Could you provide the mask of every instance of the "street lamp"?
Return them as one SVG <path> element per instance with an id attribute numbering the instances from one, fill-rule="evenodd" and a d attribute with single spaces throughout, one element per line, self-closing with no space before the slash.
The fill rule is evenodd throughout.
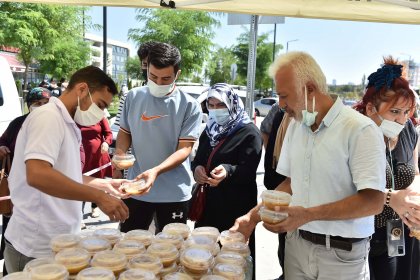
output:
<path id="1" fill-rule="evenodd" d="M 290 40 L 286 42 L 286 54 L 288 51 L 289 42 L 294 42 L 300 40 L 298 39 L 293 39 L 295 40 Z"/>

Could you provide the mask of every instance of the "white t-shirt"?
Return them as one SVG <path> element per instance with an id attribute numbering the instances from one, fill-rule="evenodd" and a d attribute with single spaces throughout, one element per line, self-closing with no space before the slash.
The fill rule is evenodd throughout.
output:
<path id="1" fill-rule="evenodd" d="M 306 208 L 335 202 L 355 194 L 359 191 L 365 189 L 372 189 L 384 192 L 386 183 L 385 174 L 386 159 L 385 154 L 385 146 L 382 133 L 376 124 L 368 118 L 356 111 L 344 105 L 338 97 L 336 101 L 322 121 L 318 129 L 314 133 L 310 128 L 299 122 L 292 120 L 287 130 L 282 148 L 281 154 L 277 168 L 277 172 L 291 178 L 292 197 L 291 206 L 301 206 Z M 366 238 L 374 233 L 374 215 L 362 218 L 332 221 L 313 221 L 301 226 L 300 229 L 315 233 L 354 238 Z"/>
<path id="2" fill-rule="evenodd" d="M 49 243 L 52 236 L 64 233 L 76 233 L 80 231 L 82 202 L 57 198 L 44 193 L 27 184 L 25 161 L 32 159 L 42 160 L 51 164 L 55 170 L 80 183 L 82 182 L 81 162 L 80 155 L 81 133 L 62 102 L 53 96 L 47 104 L 30 113 L 22 126 L 17 138 L 14 158 L 9 178 L 9 184 L 12 201 L 14 205 L 13 214 L 6 230 L 5 237 L 18 251 L 26 256 L 36 258 L 52 255 Z"/>

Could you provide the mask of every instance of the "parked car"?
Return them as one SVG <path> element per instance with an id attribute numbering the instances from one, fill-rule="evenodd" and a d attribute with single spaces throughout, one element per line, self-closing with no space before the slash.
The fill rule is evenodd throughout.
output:
<path id="1" fill-rule="evenodd" d="M 257 116 L 266 116 L 270 110 L 273 104 L 278 103 L 278 98 L 274 97 L 266 97 L 268 98 L 263 98 L 254 102 L 255 112 Z"/>
<path id="2" fill-rule="evenodd" d="M 179 82 L 181 83 L 177 83 L 177 88 L 182 91 L 190 95 L 195 98 L 196 98 L 201 95 L 201 93 L 208 89 L 209 87 L 209 85 L 197 83 L 189 83 Z"/>

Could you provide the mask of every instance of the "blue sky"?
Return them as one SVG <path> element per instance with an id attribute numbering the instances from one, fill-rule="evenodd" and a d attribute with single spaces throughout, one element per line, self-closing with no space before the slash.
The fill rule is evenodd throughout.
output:
<path id="1" fill-rule="evenodd" d="M 285 50 L 287 41 L 299 39 L 289 43 L 289 51 L 296 50 L 308 52 L 317 60 L 326 75 L 329 84 L 334 78 L 338 84 L 346 84 L 350 82 L 357 84 L 361 81 L 363 74 L 368 75 L 379 67 L 384 55 L 391 55 L 402 60 L 413 59 L 420 64 L 420 25 L 411 25 L 342 21 L 290 18 L 286 18 L 285 24 L 277 24 L 276 42 L 283 45 Z M 128 41 L 127 37 L 128 29 L 142 26 L 135 19 L 135 8 L 108 7 L 108 37 L 116 40 L 130 43 L 136 51 L 135 43 Z M 227 16 L 218 17 L 222 26 L 217 29 L 214 43 L 220 46 L 230 46 L 236 44 L 236 39 L 244 30 L 244 26 L 235 26 L 227 25 Z M 94 23 L 102 24 L 102 7 L 93 7 L 89 13 Z M 270 32 L 270 40 L 273 41 L 274 25 L 259 25 L 259 33 Z M 96 31 L 95 33 L 101 35 L 103 31 Z"/>

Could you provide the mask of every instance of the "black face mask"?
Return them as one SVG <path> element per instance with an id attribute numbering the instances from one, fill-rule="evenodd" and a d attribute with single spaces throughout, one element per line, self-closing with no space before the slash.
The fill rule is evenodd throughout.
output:
<path id="1" fill-rule="evenodd" d="M 147 69 L 142 69 L 142 77 L 144 81 L 147 81 L 148 77 L 147 76 Z"/>

